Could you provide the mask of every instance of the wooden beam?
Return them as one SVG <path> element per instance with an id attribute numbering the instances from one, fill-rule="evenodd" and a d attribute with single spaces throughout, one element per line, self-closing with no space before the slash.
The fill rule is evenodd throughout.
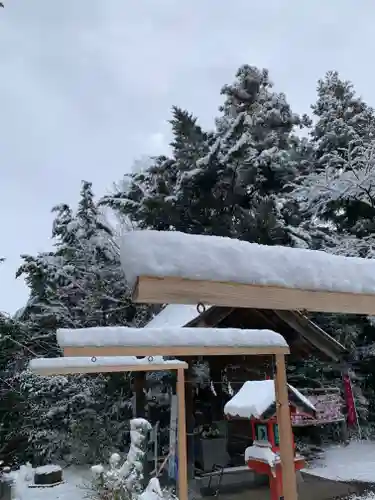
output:
<path id="1" fill-rule="evenodd" d="M 282 355 L 276 355 L 276 367 L 275 388 L 276 400 L 277 416 L 279 428 L 280 450 L 280 456 L 282 471 L 283 495 L 284 500 L 298 500 L 295 465 L 294 458 L 293 439 L 289 404 L 287 380 L 286 376 L 285 357 Z"/>
<path id="2" fill-rule="evenodd" d="M 177 369 L 177 386 L 178 408 L 178 480 L 179 500 L 188 500 L 188 486 L 187 463 L 187 447 L 186 424 L 185 390 L 185 384 L 184 369 Z"/>
<path id="3" fill-rule="evenodd" d="M 185 326 L 206 327 L 215 327 L 231 314 L 234 310 L 234 308 L 223 307 L 219 307 L 213 306 Z"/>
<path id="4" fill-rule="evenodd" d="M 269 346 L 252 347 L 230 346 L 208 346 L 148 346 L 144 347 L 136 346 L 111 346 L 107 347 L 91 346 L 67 346 L 63 348 L 64 357 L 86 357 L 117 356 L 140 356 L 144 357 L 153 356 L 170 356 L 174 357 L 179 356 L 210 356 L 233 355 L 259 355 L 290 354 L 289 347 Z M 158 365 L 150 363 L 150 365 L 143 365 L 137 370 L 154 371 L 168 369 L 168 365 L 160 365 L 165 368 L 152 368 Z M 124 366 L 122 369 L 117 371 L 125 371 Z"/>
<path id="5" fill-rule="evenodd" d="M 145 276 L 140 276 L 137 281 L 133 293 L 133 301 L 140 303 L 169 303 L 194 304 L 198 303 L 213 304 L 220 306 L 264 309 L 295 310 L 302 310 L 320 312 L 363 314 L 375 315 L 375 295 L 324 291 L 315 291 L 269 286 L 252 285 L 236 283 L 195 280 L 173 277 L 158 278 Z"/>
<path id="6" fill-rule="evenodd" d="M 31 368 L 33 372 L 43 375 L 48 376 L 48 375 L 90 373 L 100 373 L 123 372 L 140 372 L 159 371 L 183 369 L 187 369 L 188 365 L 185 363 L 177 363 L 159 364 L 155 363 L 145 364 L 124 365 L 116 363 L 116 359 L 114 355 L 113 365 L 99 365 L 92 361 L 92 366 L 83 365 L 81 366 L 50 366 L 34 368 Z"/>
<path id="7" fill-rule="evenodd" d="M 327 333 L 306 317 L 297 311 L 274 311 L 277 316 L 294 330 L 298 332 L 305 340 L 318 350 L 325 354 L 330 359 L 337 361 L 344 355 L 346 351 L 345 347 L 338 342 Z"/>

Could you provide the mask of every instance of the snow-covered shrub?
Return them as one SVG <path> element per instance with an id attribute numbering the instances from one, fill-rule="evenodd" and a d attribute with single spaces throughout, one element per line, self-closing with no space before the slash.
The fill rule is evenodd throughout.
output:
<path id="1" fill-rule="evenodd" d="M 94 493 L 94 498 L 102 500 L 132 500 L 137 498 L 142 493 L 143 487 L 143 467 L 147 443 L 147 436 L 152 427 L 146 419 L 139 418 L 131 420 L 130 427 L 131 445 L 127 457 L 124 463 L 120 465 L 121 457 L 117 454 L 112 454 L 109 461 L 109 467 L 105 468 L 101 465 L 92 466 L 93 480 L 92 488 Z"/>
<path id="2" fill-rule="evenodd" d="M 91 469 L 93 476 L 91 487 L 91 498 L 94 500 L 178 500 L 172 491 L 161 488 L 159 480 L 155 477 L 150 480 L 146 488 L 144 488 L 143 481 L 144 480 L 143 471 L 145 455 L 148 441 L 148 433 L 152 428 L 149 422 L 142 418 L 131 419 L 130 426 L 131 442 L 129 451 L 126 459 L 124 463 L 120 466 L 121 458 L 117 453 L 111 455 L 109 462 L 109 466 L 105 467 L 100 464 L 93 466 Z"/>

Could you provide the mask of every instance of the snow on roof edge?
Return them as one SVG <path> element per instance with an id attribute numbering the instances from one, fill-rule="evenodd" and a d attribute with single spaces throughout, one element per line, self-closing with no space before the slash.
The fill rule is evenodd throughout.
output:
<path id="1" fill-rule="evenodd" d="M 289 347 L 283 336 L 271 330 L 259 330 L 208 328 L 187 327 L 181 328 L 141 328 L 119 327 L 91 327 L 93 328 L 69 329 L 58 329 L 57 334 L 57 341 L 61 347 L 82 347 L 86 346 L 97 347 L 116 347 L 120 346 L 127 347 L 188 347 L 207 346 L 255 347 L 268 346 Z"/>
<path id="2" fill-rule="evenodd" d="M 121 260 L 124 272 L 132 285 L 138 276 L 171 277 L 180 277 L 195 280 L 221 281 L 299 289 L 342 292 L 375 294 L 375 260 L 333 255 L 320 251 L 277 246 L 267 246 L 223 237 L 187 234 L 173 231 L 168 232 L 145 230 L 136 230 L 125 234 L 122 239 L 121 252 Z"/>
<path id="3" fill-rule="evenodd" d="M 169 304 L 164 307 L 157 315 L 146 324 L 146 328 L 174 327 L 182 327 L 186 325 L 201 315 L 197 310 L 197 305 L 173 304 Z"/>
<path id="4" fill-rule="evenodd" d="M 250 418 L 260 418 L 275 402 L 276 398 L 274 380 L 254 380 L 245 382 L 239 390 L 224 406 L 224 414 L 231 417 Z M 301 401 L 312 410 L 316 412 L 316 409 L 312 403 L 294 387 L 288 384 L 288 387 L 297 397 Z"/>

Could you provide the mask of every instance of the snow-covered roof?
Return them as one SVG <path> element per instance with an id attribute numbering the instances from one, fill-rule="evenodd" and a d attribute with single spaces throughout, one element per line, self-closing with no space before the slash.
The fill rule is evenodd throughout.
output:
<path id="1" fill-rule="evenodd" d="M 144 347 L 186 347 L 193 346 L 203 347 L 208 346 L 229 347 L 288 347 L 284 338 L 279 334 L 270 330 L 259 330 L 208 328 L 141 328 L 119 327 L 91 327 L 93 328 L 69 329 L 58 329 L 57 334 L 57 340 L 61 348 L 70 347 Z"/>
<path id="2" fill-rule="evenodd" d="M 161 277 L 178 277 L 188 279 L 270 286 L 317 291 L 324 291 L 375 294 L 375 260 L 333 255 L 325 252 L 276 246 L 267 246 L 221 237 L 146 230 L 129 232 L 123 237 L 121 256 L 122 265 L 129 281 L 134 282 L 138 276 Z"/>
<path id="3" fill-rule="evenodd" d="M 273 380 L 259 380 L 257 381 L 249 381 L 245 382 L 239 391 L 228 401 L 224 407 L 224 414 L 230 417 L 251 418 L 261 418 L 275 403 L 275 385 Z M 312 412 L 316 411 L 313 404 L 295 388 L 288 384 L 289 389 L 301 404 L 309 408 Z"/>
<path id="4" fill-rule="evenodd" d="M 132 356 L 110 356 L 97 358 L 81 357 L 38 358 L 30 361 L 29 368 L 33 371 L 39 374 L 53 374 L 76 373 L 94 373 L 110 371 L 135 371 L 137 368 L 141 370 L 148 367 L 171 369 L 171 367 L 176 367 L 187 368 L 188 365 L 185 362 L 173 359 L 168 361 L 161 356 L 139 358 Z"/>
<path id="5" fill-rule="evenodd" d="M 174 304 L 170 304 L 165 307 L 145 326 L 148 328 L 173 327 L 182 327 L 186 325 L 198 317 L 200 314 L 197 309 L 197 305 Z"/>

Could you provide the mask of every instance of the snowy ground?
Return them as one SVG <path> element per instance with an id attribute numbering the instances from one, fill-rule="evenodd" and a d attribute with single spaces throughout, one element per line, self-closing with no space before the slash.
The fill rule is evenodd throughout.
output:
<path id="1" fill-rule="evenodd" d="M 348 446 L 335 446 L 326 449 L 323 457 L 315 462 L 306 472 L 328 479 L 346 481 L 361 481 L 375 484 L 375 442 L 364 441 L 360 442 L 351 442 Z"/>
<path id="2" fill-rule="evenodd" d="M 375 493 L 369 492 L 371 493 L 366 494 L 363 496 L 353 496 L 348 499 L 351 500 L 375 500 Z"/>
<path id="3" fill-rule="evenodd" d="M 347 446 L 335 446 L 326 449 L 323 457 L 315 462 L 305 471 L 312 475 L 333 480 L 350 481 L 361 481 L 375 484 L 375 442 L 363 441 L 365 442 L 353 442 Z M 88 469 L 68 468 L 64 470 L 64 484 L 51 488 L 27 488 L 27 482 L 17 481 L 17 500 L 86 500 L 88 497 L 88 492 L 83 485 L 87 484 L 91 474 Z M 367 496 L 359 497 L 351 497 L 351 500 L 375 500 L 375 494 L 370 492 Z"/>
<path id="4" fill-rule="evenodd" d="M 15 488 L 16 500 L 87 500 L 88 496 L 88 491 L 83 487 L 87 484 L 90 473 L 87 469 L 81 469 L 69 468 L 64 470 L 63 474 L 64 478 L 64 483 L 60 485 L 50 488 L 28 488 L 28 481 L 17 480 Z"/>

